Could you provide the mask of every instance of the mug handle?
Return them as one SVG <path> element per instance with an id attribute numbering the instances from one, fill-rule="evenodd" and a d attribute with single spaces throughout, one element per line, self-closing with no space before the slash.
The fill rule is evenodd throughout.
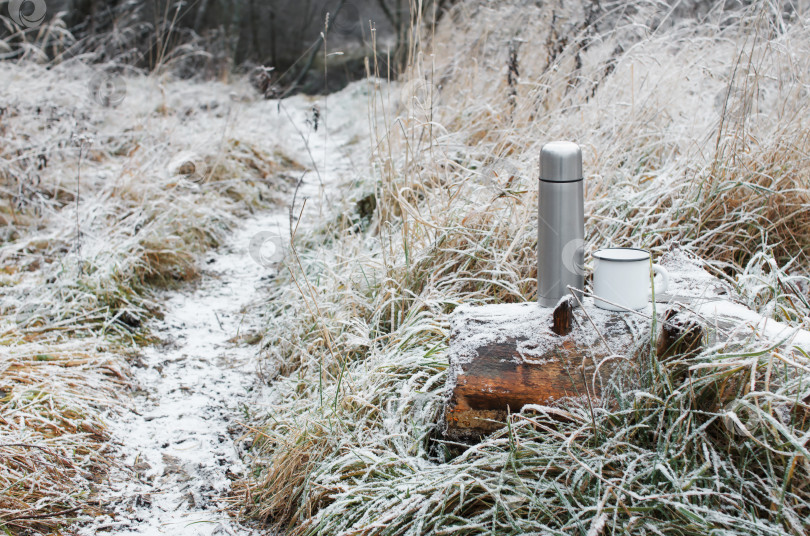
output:
<path id="1" fill-rule="evenodd" d="M 656 293 L 665 293 L 669 286 L 669 274 L 667 270 L 663 267 L 657 264 L 653 264 L 652 266 L 653 274 L 660 275 L 662 280 L 661 285 L 655 287 Z"/>

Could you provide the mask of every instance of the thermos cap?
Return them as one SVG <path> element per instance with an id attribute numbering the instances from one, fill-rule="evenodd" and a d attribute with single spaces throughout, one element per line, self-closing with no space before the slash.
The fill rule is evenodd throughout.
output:
<path id="1" fill-rule="evenodd" d="M 581 150 L 578 144 L 566 141 L 553 141 L 543 145 L 540 157 L 540 180 L 551 182 L 568 182 L 581 180 L 583 178 L 582 169 L 582 155 Z"/>

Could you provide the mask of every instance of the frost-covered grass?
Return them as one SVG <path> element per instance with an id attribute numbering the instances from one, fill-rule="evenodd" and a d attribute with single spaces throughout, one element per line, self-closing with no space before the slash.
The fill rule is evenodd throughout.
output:
<path id="1" fill-rule="evenodd" d="M 129 70 L 117 80 L 126 91 L 122 102 L 114 108 L 93 97 L 89 82 L 103 67 L 84 63 L 88 58 L 47 62 L 33 41 L 23 59 L 0 64 L 0 369 L 0 529 L 16 532 L 27 529 L 48 530 L 77 514 L 103 511 L 95 497 L 112 456 L 102 415 L 125 403 L 129 387 L 128 358 L 137 354 L 139 344 L 151 339 L 142 322 L 162 312 L 155 291 L 196 277 L 198 254 L 222 243 L 240 215 L 276 204 L 298 166 L 264 139 L 239 130 L 240 109 L 257 99 L 246 84 L 174 80 L 170 74 L 148 75 Z M 41 35 L 59 33 L 57 28 L 43 28 Z"/>
<path id="2" fill-rule="evenodd" d="M 296 251 L 269 302 L 264 362 L 277 396 L 256 427 L 253 477 L 243 482 L 239 497 L 249 514 L 290 528 L 291 534 L 806 534 L 810 529 L 810 349 L 787 348 L 759 337 L 660 362 L 651 350 L 642 355 L 637 390 L 615 394 L 610 405 L 591 411 L 570 400 L 560 403 L 571 419 L 560 422 L 544 409 L 513 415 L 505 428 L 467 450 L 443 442 L 439 430 L 447 365 L 448 316 L 458 304 L 518 302 L 534 299 L 538 157 L 541 144 L 552 139 L 576 139 L 584 148 L 587 191 L 587 249 L 608 245 L 645 247 L 658 254 L 678 245 L 709 261 L 718 275 L 733 283 L 750 306 L 776 319 L 808 329 L 809 162 L 807 89 L 810 82 L 810 23 L 805 14 L 763 1 L 730 12 L 717 8 L 694 19 L 657 4 L 605 3 L 600 13 L 567 3 L 563 6 L 467 0 L 455 6 L 416 51 L 414 66 L 399 95 L 376 94 L 368 113 L 396 115 L 371 145 L 377 175 L 355 186 L 373 194 L 377 205 L 371 218 L 345 213 L 318 234 L 298 234 Z"/>

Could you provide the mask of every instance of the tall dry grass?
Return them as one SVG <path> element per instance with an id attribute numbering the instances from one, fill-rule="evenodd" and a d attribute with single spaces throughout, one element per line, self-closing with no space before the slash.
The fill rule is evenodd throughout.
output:
<path id="1" fill-rule="evenodd" d="M 248 85 L 179 81 L 166 72 L 148 75 L 118 65 L 88 66 L 86 57 L 48 59 L 55 34 L 66 37 L 58 19 L 38 32 L 24 33 L 25 41 L 0 44 L 26 53 L 0 65 L 0 337 L 0 531 L 19 533 L 56 531 L 77 515 L 104 511 L 97 499 L 107 470 L 117 455 L 109 446 L 104 422 L 124 405 L 132 388 L 128 362 L 137 359 L 138 346 L 153 339 L 146 322 L 161 315 L 160 291 L 197 277 L 199 254 L 223 244 L 240 217 L 276 204 L 289 183 L 284 173 L 298 165 L 238 128 L 238 108 L 253 101 Z M 117 108 L 93 93 L 90 81 L 104 71 L 125 87 L 124 100 Z"/>
<path id="2" fill-rule="evenodd" d="M 810 32 L 804 8 L 762 1 L 729 10 L 719 4 L 692 17 L 661 3 L 547 4 L 459 2 L 413 49 L 411 71 L 398 98 L 374 92 L 368 114 L 391 114 L 371 144 L 373 172 L 356 187 L 360 193 L 374 192 L 375 214 L 346 213 L 318 234 L 296 237 L 298 253 L 270 300 L 264 345 L 266 370 L 275 383 L 265 416 L 255 423 L 254 473 L 238 489 L 247 513 L 300 534 L 806 534 L 810 517 L 808 349 L 786 348 L 758 338 L 660 362 L 649 352 L 643 384 L 635 391 L 614 394 L 615 407 L 597 408 L 594 418 L 575 401 L 561 402 L 573 420 L 559 423 L 543 410 L 512 415 L 504 429 L 465 451 L 443 441 L 439 432 L 447 364 L 448 316 L 459 303 L 496 303 L 534 299 L 538 157 L 541 144 L 552 139 L 574 139 L 584 147 L 587 193 L 587 249 L 608 245 L 646 247 L 657 255 L 677 245 L 705 259 L 718 275 L 731 280 L 747 302 L 769 316 L 808 327 L 808 138 L 806 90 L 810 81 Z"/>

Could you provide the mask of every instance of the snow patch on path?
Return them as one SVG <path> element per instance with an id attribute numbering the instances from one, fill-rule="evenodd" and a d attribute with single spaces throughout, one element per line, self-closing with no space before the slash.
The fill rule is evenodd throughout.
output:
<path id="1" fill-rule="evenodd" d="M 145 349 L 140 362 L 133 363 L 133 372 L 139 391 L 122 415 L 108 418 L 113 443 L 120 453 L 120 465 L 108 475 L 108 490 L 101 494 L 102 508 L 109 513 L 80 521 L 75 532 L 81 536 L 98 534 L 200 536 L 234 535 L 251 536 L 269 532 L 240 524 L 225 511 L 232 481 L 246 469 L 241 460 L 248 445 L 242 435 L 247 431 L 238 424 L 257 408 L 268 404 L 269 390 L 256 374 L 258 346 L 249 344 L 263 328 L 260 289 L 276 271 L 251 252 L 251 241 L 262 232 L 289 236 L 289 207 L 245 220 L 228 245 L 211 253 L 204 259 L 201 278 L 184 289 L 164 293 L 164 318 L 152 320 L 150 328 L 164 342 Z M 368 148 L 357 142 L 368 141 L 368 123 L 363 118 L 368 101 L 367 80 L 329 97 L 331 123 L 317 131 L 309 123 L 314 100 L 299 96 L 283 102 L 286 111 L 278 114 L 275 102 L 257 101 L 246 106 L 234 128 L 236 137 L 251 139 L 270 148 L 280 144 L 302 162 L 311 154 L 319 170 L 307 174 L 295 204 L 300 208 L 302 198 L 308 196 L 306 225 L 317 223 L 317 214 L 335 209 L 335 197 L 345 201 L 334 186 L 357 170 L 351 154 Z"/>
<path id="2" fill-rule="evenodd" d="M 245 430 L 236 424 L 240 414 L 260 403 L 264 390 L 255 373 L 257 348 L 243 341 L 259 328 L 258 304 L 251 303 L 267 269 L 254 262 L 245 249 L 255 228 L 281 223 L 277 214 L 250 222 L 233 237 L 238 247 L 213 253 L 199 282 L 192 288 L 166 293 L 165 319 L 153 321 L 153 331 L 165 342 L 144 350 L 141 363 L 134 363 L 134 373 L 142 391 L 132 401 L 133 408 L 110 424 L 110 431 L 123 456 L 120 467 L 110 475 L 111 492 L 105 500 L 115 513 L 98 517 L 79 531 L 81 535 L 90 535 L 107 530 L 114 534 L 231 535 L 251 535 L 259 533 L 232 520 L 224 510 L 232 481 L 246 469 L 240 459 L 245 447 L 240 438 Z"/>

